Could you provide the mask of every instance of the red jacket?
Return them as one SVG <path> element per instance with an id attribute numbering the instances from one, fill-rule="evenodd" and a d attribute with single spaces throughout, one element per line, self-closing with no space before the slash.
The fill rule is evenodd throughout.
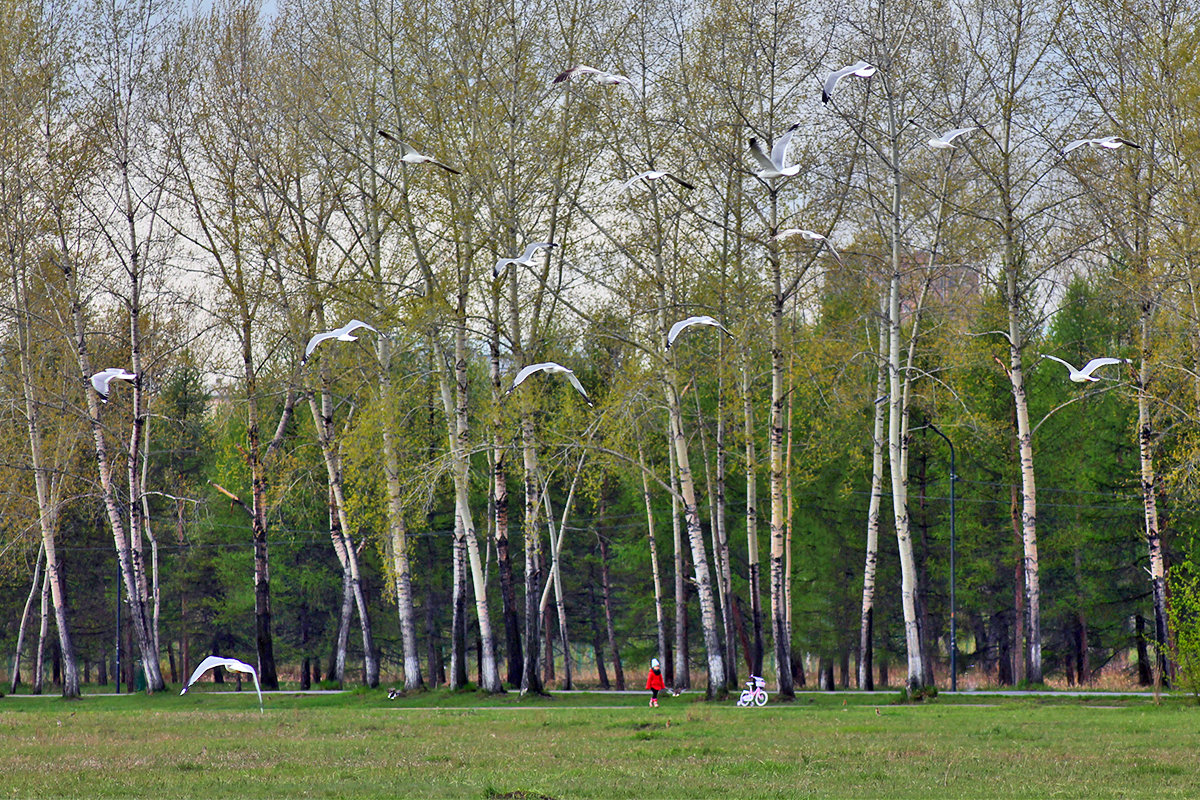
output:
<path id="1" fill-rule="evenodd" d="M 648 675 L 646 685 L 646 690 L 663 690 L 665 686 L 662 675 L 661 670 L 655 668 L 651 668 Z"/>

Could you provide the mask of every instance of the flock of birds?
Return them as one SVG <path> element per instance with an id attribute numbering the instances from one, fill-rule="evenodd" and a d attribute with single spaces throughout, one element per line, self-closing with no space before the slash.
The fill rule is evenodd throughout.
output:
<path id="1" fill-rule="evenodd" d="M 786 163 L 792 137 L 800 124 L 794 124 L 776 140 L 768 155 L 757 138 L 749 139 L 750 155 L 758 168 L 754 174 L 763 181 L 771 181 L 799 174 L 802 165 Z M 510 394 L 529 377 L 539 372 L 564 376 L 589 405 L 593 403 L 572 369 L 555 362 L 541 362 L 525 366 L 519 370 L 505 395 Z M 553 85 L 577 79 L 589 79 L 598 84 L 632 86 L 632 81 L 626 76 L 580 64 L 564 71 L 554 78 Z M 307 343 L 301 363 L 302 368 L 318 346 L 327 340 L 356 341 L 355 331 L 363 329 L 379 333 L 376 328 L 358 319 L 352 319 L 341 327 L 313 335 Z M 180 694 L 184 693 L 208 670 L 219 667 L 249 674 L 253 677 L 262 711 L 262 697 L 256 670 L 250 665 L 233 658 L 209 656 L 198 665 Z M 418 150 L 395 134 L 379 128 L 377 135 L 398 147 L 401 161 L 412 164 L 430 164 L 457 176 L 461 171 Z M 829 73 L 822 87 L 822 103 L 829 104 L 842 79 L 854 77 L 868 79 L 877 73 L 877 67 L 862 60 Z M 1068 367 L 1070 381 L 1078 383 L 1095 382 L 1101 379 L 1093 373 L 1101 367 L 1130 362 L 1125 358 L 1103 357 L 1091 359 L 1081 370 L 1057 356 L 1041 355 Z M 497 259 L 492 271 L 493 279 L 499 279 L 510 265 L 533 267 L 539 251 L 558 247 L 556 242 L 533 242 L 519 256 Z M 101 402 L 107 402 L 113 380 L 134 381 L 137 375 L 120 368 L 108 368 L 91 376 L 90 381 Z M 713 316 L 697 315 L 676 322 L 669 328 L 665 348 L 670 349 L 679 335 L 688 328 L 699 325 L 715 327 L 732 338 L 733 334 Z M 1109 150 L 1125 146 L 1139 149 L 1138 144 L 1118 136 L 1076 139 L 1061 149 L 1063 156 L 1085 146 Z M 796 237 L 822 245 L 842 264 L 842 259 L 826 235 L 806 229 L 789 228 L 772 235 L 775 241 Z M 689 191 L 694 185 L 672 172 L 652 169 L 641 172 L 623 183 L 620 188 L 623 192 L 641 181 L 652 181 L 667 178 Z M 976 130 L 977 126 L 950 129 L 929 139 L 926 144 L 933 149 L 955 149 L 954 141 Z"/>

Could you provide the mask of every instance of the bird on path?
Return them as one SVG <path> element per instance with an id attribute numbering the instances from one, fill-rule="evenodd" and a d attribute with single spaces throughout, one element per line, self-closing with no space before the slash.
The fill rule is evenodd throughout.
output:
<path id="1" fill-rule="evenodd" d="M 934 149 L 956 149 L 952 142 L 956 138 L 978 129 L 979 125 L 970 127 L 953 129 L 948 131 L 928 140 L 927 145 Z"/>
<path id="2" fill-rule="evenodd" d="M 786 165 L 785 156 L 794 132 L 799 128 L 799 123 L 791 126 L 775 143 L 769 157 L 764 151 L 758 139 L 750 138 L 749 145 L 752 156 L 761 168 L 754 174 L 761 179 L 768 180 L 783 177 L 795 176 L 801 168 L 799 164 Z"/>
<path id="3" fill-rule="evenodd" d="M 358 319 L 353 319 L 340 328 L 316 334 L 311 337 L 307 345 L 301 363 L 301 367 L 305 364 L 314 349 L 323 342 L 330 339 L 336 339 L 340 341 L 356 341 L 358 337 L 351 333 L 360 328 L 365 328 L 377 333 L 379 332 L 374 327 Z"/>
<path id="4" fill-rule="evenodd" d="M 572 67 L 559 74 L 551 83 L 556 84 L 568 81 L 577 76 L 587 76 L 597 83 L 611 85 L 632 85 L 632 81 L 628 77 L 615 73 L 602 70 L 586 65 L 581 64 Z"/>
<path id="5" fill-rule="evenodd" d="M 776 241 L 794 236 L 799 236 L 805 240 L 821 242 L 828 248 L 831 253 L 839 263 L 843 263 L 839 254 L 826 236 L 816 232 L 808 230 L 796 228 L 789 228 L 780 231 L 771 238 Z"/>
<path id="6" fill-rule="evenodd" d="M 121 368 L 108 368 L 89 377 L 92 385 L 102 402 L 106 403 L 109 395 L 111 382 L 116 379 L 131 381 L 136 380 L 136 375 Z"/>
<path id="7" fill-rule="evenodd" d="M 707 325 L 715 327 L 726 333 L 730 338 L 734 338 L 732 333 L 713 317 L 706 315 L 698 315 L 689 317 L 673 324 L 669 330 L 667 338 L 667 349 L 670 349 L 674 341 L 683 330 L 694 325 Z"/>
<path id="8" fill-rule="evenodd" d="M 844 77 L 852 76 L 868 78 L 876 74 L 877 68 L 865 61 L 860 60 L 856 63 L 831 72 L 824 83 L 822 95 L 822 103 L 829 103 L 838 84 Z"/>
<path id="9" fill-rule="evenodd" d="M 260 705 L 260 714 L 263 710 L 261 689 L 256 668 L 238 659 L 209 655 L 196 668 L 180 693 L 183 696 L 189 689 L 205 672 L 216 667 L 223 667 L 233 671 L 250 674 L 254 682 Z"/>
<path id="10" fill-rule="evenodd" d="M 640 173 L 622 184 L 621 191 L 627 190 L 634 184 L 642 180 L 649 181 L 657 180 L 665 177 L 669 178 L 684 188 L 689 190 L 694 189 L 694 185 L 682 179 L 670 172 L 657 170 L 647 170 Z"/>
<path id="11" fill-rule="evenodd" d="M 507 266 L 511 264 L 517 264 L 523 266 L 531 267 L 535 264 L 533 258 L 538 249 L 550 249 L 558 246 L 558 244 L 553 242 L 537 242 L 528 245 L 521 256 L 512 258 L 504 258 L 498 259 L 493 269 L 493 277 L 497 279 Z"/>
<path id="12" fill-rule="evenodd" d="M 1042 354 L 1041 358 L 1047 358 L 1058 362 L 1068 367 L 1070 380 L 1077 383 L 1096 382 L 1101 378 L 1091 375 L 1097 368 L 1112 364 L 1130 363 L 1128 359 L 1111 357 L 1103 357 L 1093 358 L 1081 369 L 1077 369 L 1070 363 L 1060 358 L 1046 354 Z"/>
<path id="13" fill-rule="evenodd" d="M 1125 146 L 1131 147 L 1137 149 L 1141 149 L 1140 145 L 1126 139 L 1114 135 L 1104 137 L 1089 139 L 1078 139 L 1071 142 L 1062 149 L 1062 154 L 1066 155 L 1074 150 L 1084 146 L 1097 147 L 1110 150 Z"/>
<path id="14" fill-rule="evenodd" d="M 584 388 L 577 378 L 572 370 L 554 362 L 542 362 L 524 367 L 518 372 L 511 387 L 507 390 L 506 394 L 510 394 L 529 376 L 539 371 L 551 374 L 564 374 L 573 387 L 582 395 L 589 406 L 594 406 Z"/>
<path id="15" fill-rule="evenodd" d="M 400 147 L 401 151 L 401 161 L 406 163 L 417 164 L 429 163 L 439 167 L 453 174 L 461 174 L 461 171 L 420 152 L 415 148 L 383 129 L 378 129 L 377 134 Z"/>

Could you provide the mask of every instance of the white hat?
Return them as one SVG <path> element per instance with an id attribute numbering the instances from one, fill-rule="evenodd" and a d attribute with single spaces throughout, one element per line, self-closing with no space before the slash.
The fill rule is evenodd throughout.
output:
<path id="1" fill-rule="evenodd" d="M 652 668 L 658 668 L 660 665 L 659 659 L 657 658 L 652 658 L 651 665 Z"/>

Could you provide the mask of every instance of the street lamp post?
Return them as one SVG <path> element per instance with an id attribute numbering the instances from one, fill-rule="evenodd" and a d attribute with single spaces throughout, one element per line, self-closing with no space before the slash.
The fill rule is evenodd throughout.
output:
<path id="1" fill-rule="evenodd" d="M 950 451 L 950 493 L 949 497 L 950 507 L 950 653 L 951 665 L 951 691 L 957 691 L 957 655 L 956 632 L 955 561 L 956 557 L 955 546 L 955 484 L 957 477 L 955 470 L 955 452 L 953 444 L 947 436 L 931 423 L 926 426 L 946 441 Z"/>

